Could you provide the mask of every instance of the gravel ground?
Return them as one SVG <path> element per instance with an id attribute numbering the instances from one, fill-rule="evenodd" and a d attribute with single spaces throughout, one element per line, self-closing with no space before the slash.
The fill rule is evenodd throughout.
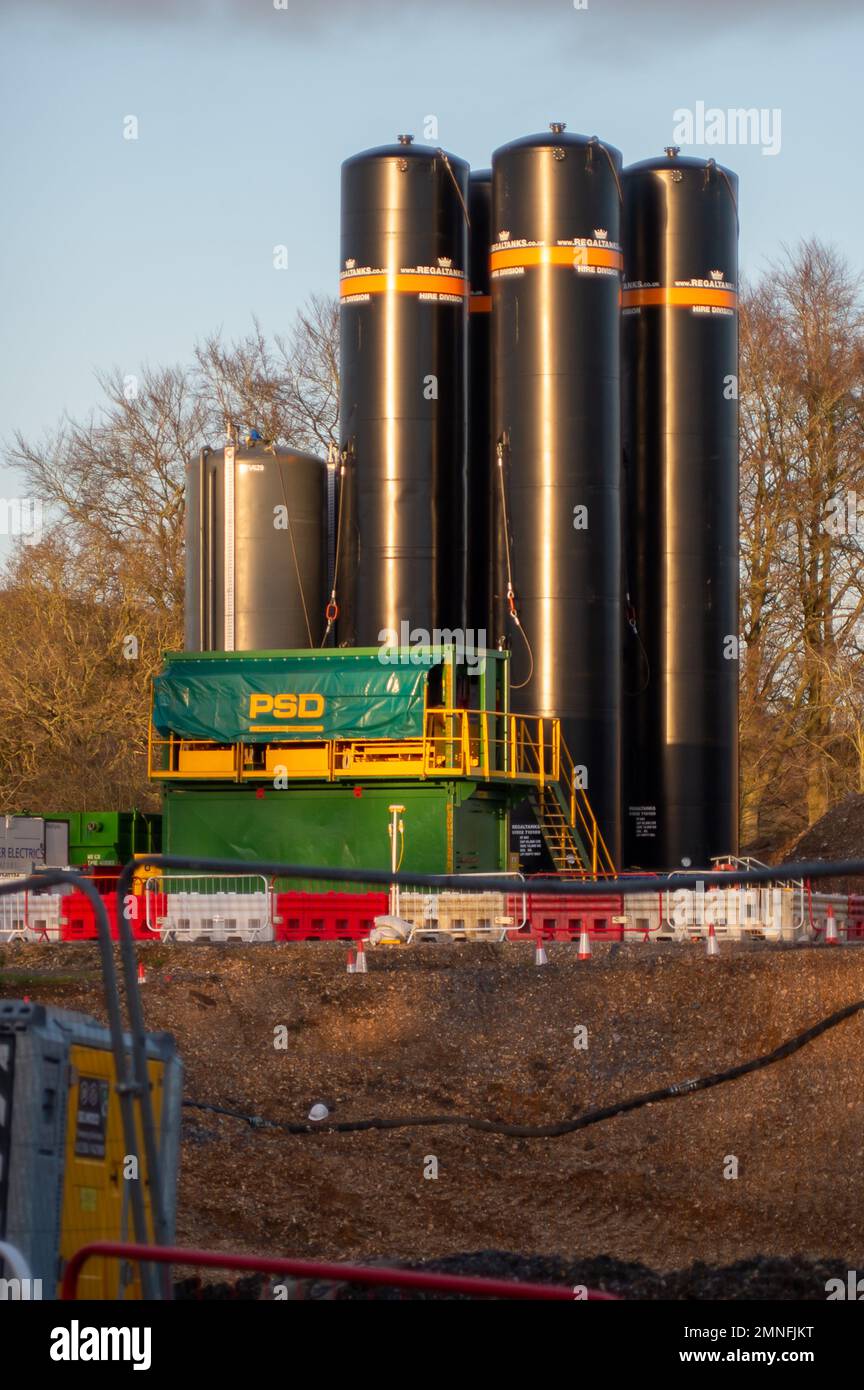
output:
<path id="1" fill-rule="evenodd" d="M 775 1066 L 709 1091 L 645 1108 L 560 1139 L 520 1139 L 449 1127 L 291 1137 L 203 1111 L 185 1110 L 177 1236 L 180 1244 L 314 1258 L 394 1262 L 592 1285 L 640 1297 L 824 1297 L 825 1280 L 864 1267 L 864 1206 L 860 1177 L 864 1155 L 864 1023 L 860 1014 Z M 175 1034 L 186 1066 L 186 1096 L 276 1120 L 303 1121 L 314 1102 L 326 1102 L 334 1119 L 455 1112 L 531 1124 L 554 1121 L 654 1088 L 717 1071 L 763 1053 L 864 994 L 864 949 L 731 947 L 711 962 L 699 946 L 600 946 L 589 966 L 577 962 L 571 945 L 550 945 L 548 968 L 537 969 L 529 945 L 433 946 L 370 952 L 367 976 L 346 975 L 343 947 L 307 942 L 277 947 L 144 947 L 149 979 L 143 993 L 149 1026 Z M 21 995 L 104 1016 L 95 947 L 10 946 L 0 951 L 0 996 Z M 573 1047 L 578 1026 L 587 1027 L 588 1049 Z M 273 1047 L 277 1028 L 284 1028 L 287 1049 Z"/>

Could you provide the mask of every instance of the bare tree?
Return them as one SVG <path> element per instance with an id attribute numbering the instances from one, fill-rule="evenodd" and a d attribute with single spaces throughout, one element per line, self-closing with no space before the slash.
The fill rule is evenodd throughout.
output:
<path id="1" fill-rule="evenodd" d="M 255 427 L 268 441 L 323 455 L 338 433 L 339 370 L 338 353 L 338 302 L 330 297 L 313 296 L 300 312 L 289 337 L 276 336 L 271 345 L 256 319 L 250 335 L 226 345 L 218 334 L 209 337 L 196 348 L 199 393 L 207 408 L 209 430 L 214 437 L 223 433 L 227 421 L 238 428 Z"/>
<path id="2" fill-rule="evenodd" d="M 117 593 L 114 572 L 98 569 L 99 551 L 77 553 L 60 530 L 39 544 L 21 547 L 8 569 L 0 603 L 0 646 L 5 656 L 0 668 L 0 807 L 5 812 L 23 809 L 66 810 L 90 806 L 145 806 L 158 800 L 146 782 L 147 703 L 150 677 L 159 664 L 164 646 L 173 645 L 176 627 L 165 609 Z"/>
<path id="3" fill-rule="evenodd" d="M 40 499 L 53 527 L 62 526 L 66 542 L 82 554 L 92 555 L 107 594 L 136 590 L 140 599 L 178 612 L 183 606 L 183 495 L 185 468 L 200 446 L 206 423 L 206 409 L 184 369 L 176 367 L 156 370 L 144 368 L 137 378 L 125 377 L 118 371 L 96 375 L 105 403 L 83 423 L 64 418 L 59 428 L 38 443 L 31 443 L 18 433 L 6 459 L 21 472 L 34 496 Z"/>
<path id="4" fill-rule="evenodd" d="M 839 734 L 840 705 L 862 686 L 861 618 L 864 612 L 861 537 L 846 524 L 846 500 L 864 484 L 864 323 L 860 280 L 834 250 L 812 240 L 786 255 L 744 299 L 742 319 L 742 619 L 746 646 L 741 685 L 743 834 L 746 840 L 767 829 L 772 837 L 804 828 L 859 779 L 852 742 Z M 843 684 L 831 681 L 831 672 L 842 664 Z"/>
<path id="5" fill-rule="evenodd" d="M 106 805 L 154 804 L 159 798 L 147 787 L 145 758 L 150 677 L 159 665 L 163 649 L 182 645 L 184 574 L 184 483 L 186 468 L 201 446 L 222 439 L 226 422 L 255 425 L 267 439 L 321 454 L 338 426 L 338 307 L 332 299 L 312 297 L 286 338 L 268 343 L 256 322 L 252 334 L 228 346 L 213 336 L 200 347 L 190 368 L 142 369 L 136 378 L 109 371 L 97 375 L 103 403 L 84 421 L 65 419 L 38 443 L 17 434 L 6 455 L 45 510 L 44 542 L 16 547 L 0 581 L 0 648 L 4 656 L 0 676 L 0 807 L 71 809 L 100 801 Z"/>

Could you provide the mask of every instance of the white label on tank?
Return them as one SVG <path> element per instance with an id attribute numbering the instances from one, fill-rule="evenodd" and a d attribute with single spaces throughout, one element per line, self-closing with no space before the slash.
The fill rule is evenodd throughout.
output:
<path id="1" fill-rule="evenodd" d="M 657 810 L 655 805 L 642 805 L 640 806 L 630 806 L 628 810 L 635 838 L 640 839 L 655 839 L 657 830 Z"/>

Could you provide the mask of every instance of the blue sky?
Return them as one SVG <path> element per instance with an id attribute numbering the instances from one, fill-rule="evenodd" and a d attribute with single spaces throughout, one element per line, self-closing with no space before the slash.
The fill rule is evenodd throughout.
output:
<path id="1" fill-rule="evenodd" d="M 773 158 L 756 147 L 696 146 L 689 152 L 715 156 L 741 176 L 742 270 L 752 277 L 787 243 L 818 233 L 864 269 L 864 198 L 860 176 L 860 66 L 864 45 L 864 12 L 850 0 L 728 0 L 719 6 L 670 0 L 590 0 L 584 10 L 565 0 L 360 0 L 349 3 L 272 0 L 5 0 L 0 21 L 0 117 L 2 160 L 0 440 L 18 428 L 35 438 L 67 411 L 80 416 L 99 403 L 93 369 L 188 361 L 195 340 L 221 327 L 229 337 L 246 331 L 254 312 L 268 332 L 284 330 L 309 292 L 334 292 L 337 280 L 339 164 L 347 155 L 410 130 L 421 139 L 426 116 L 437 116 L 440 143 L 477 166 L 488 165 L 492 148 L 557 120 L 618 145 L 628 163 L 659 152 L 672 139 L 674 110 L 694 106 L 780 108 L 782 148 Z M 275 244 L 289 247 L 289 268 L 273 269 Z M 123 140 L 123 120 L 138 117 L 138 141 Z M 13 495 L 15 480 L 0 469 L 0 495 Z"/>

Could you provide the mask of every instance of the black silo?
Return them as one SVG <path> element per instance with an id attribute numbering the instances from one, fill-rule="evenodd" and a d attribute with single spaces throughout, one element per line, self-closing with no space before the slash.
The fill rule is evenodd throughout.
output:
<path id="1" fill-rule="evenodd" d="M 345 616 L 338 629 L 342 644 L 376 645 L 383 630 L 462 628 L 466 593 L 467 311 L 468 242 L 467 237 L 468 166 L 460 159 L 402 137 L 400 143 L 363 152 L 343 163 L 341 194 L 341 443 L 348 461 L 351 535 L 343 581 Z"/>
<path id="2" fill-rule="evenodd" d="M 186 471 L 186 550 L 185 645 L 188 650 L 258 650 L 303 648 L 319 645 L 324 635 L 327 575 L 327 471 L 325 463 L 312 456 L 253 443 L 216 450 L 205 449 Z"/>
<path id="3" fill-rule="evenodd" d="M 468 549 L 466 622 L 469 629 L 486 631 L 487 640 L 491 640 L 491 524 L 492 518 L 491 465 L 492 453 L 491 430 L 491 293 L 489 267 L 492 185 L 491 170 L 471 170 L 469 186 L 469 210 L 470 220 L 469 271 L 470 288 L 468 330 L 468 427 L 467 542 Z"/>
<path id="4" fill-rule="evenodd" d="M 627 576 L 636 631 L 625 637 L 625 863 L 651 868 L 706 865 L 711 857 L 737 851 L 738 763 L 738 459 L 737 176 L 709 161 L 681 157 L 672 149 L 665 156 L 628 167 L 623 174 L 625 278 L 623 317 L 624 390 L 623 435 L 626 488 Z"/>
<path id="5" fill-rule="evenodd" d="M 494 472 L 493 584 L 496 640 L 512 642 L 514 679 L 513 708 L 562 718 L 562 730 L 576 764 L 587 769 L 587 792 L 614 861 L 618 862 L 620 839 L 621 544 L 620 539 L 620 153 L 596 139 L 567 133 L 557 124 L 548 132 L 509 143 L 493 155 L 493 210 L 491 263 L 493 360 L 493 446 L 501 450 Z M 521 636 L 509 615 L 508 582 L 512 582 L 520 620 L 533 652 L 533 671 Z"/>

